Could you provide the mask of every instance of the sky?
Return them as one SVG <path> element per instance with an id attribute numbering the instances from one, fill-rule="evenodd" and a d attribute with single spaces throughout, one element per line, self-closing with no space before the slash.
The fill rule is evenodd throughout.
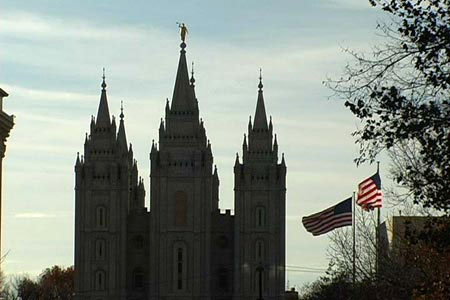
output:
<path id="1" fill-rule="evenodd" d="M 352 161 L 359 153 L 351 134 L 360 124 L 344 106 L 342 99 L 330 97 L 333 93 L 321 83 L 328 78 L 338 78 L 351 58 L 342 50 L 368 51 L 377 43 L 376 24 L 386 16 L 363 0 L 299 0 L 274 1 L 260 0 L 196 1 L 101 0 L 97 1 L 29 0 L 1 0 L 0 9 L 0 87 L 11 95 L 3 101 L 6 113 L 15 115 L 15 125 L 7 142 L 7 151 L 3 166 L 3 227 L 2 254 L 7 253 L 1 269 L 8 274 L 28 274 L 35 277 L 44 269 L 53 265 L 69 266 L 73 264 L 74 242 L 74 165 L 77 153 L 83 150 L 84 137 L 89 128 L 91 115 L 96 115 L 100 96 L 102 68 L 105 67 L 110 112 L 117 116 L 120 112 L 120 101 L 124 102 L 125 123 L 128 141 L 132 143 L 141 176 L 145 179 L 147 207 L 149 202 L 149 152 L 153 138 L 157 141 L 160 118 L 164 115 L 165 99 L 172 96 L 179 54 L 179 34 L 176 22 L 185 22 L 189 30 L 186 47 L 188 63 L 195 62 L 196 92 L 220 178 L 220 205 L 222 209 L 233 208 L 233 168 L 236 152 L 241 153 L 243 136 L 247 129 L 248 117 L 255 114 L 259 68 L 263 69 L 264 94 L 267 114 L 272 116 L 280 151 L 285 154 L 287 169 L 287 208 L 286 239 L 287 265 L 327 269 L 328 236 L 313 237 L 301 226 L 301 217 L 322 210 L 350 196 L 360 181 L 374 173 L 377 166 L 371 165 L 356 166 Z M 290 286 L 300 286 L 319 277 L 324 273 L 288 271 Z M 384 185 L 389 185 L 387 160 L 381 162 L 381 176 Z"/>

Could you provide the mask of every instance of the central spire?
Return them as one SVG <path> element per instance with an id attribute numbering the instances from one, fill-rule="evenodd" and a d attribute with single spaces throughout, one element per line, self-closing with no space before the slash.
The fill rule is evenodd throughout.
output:
<path id="1" fill-rule="evenodd" d="M 260 67 L 260 72 L 258 88 L 258 94 L 257 103 L 254 120 L 253 129 L 259 129 L 268 130 L 268 127 L 266 113 L 265 109 L 263 93 L 262 74 L 262 70 Z"/>
<path id="2" fill-rule="evenodd" d="M 101 92 L 101 96 L 98 111 L 96 124 L 102 126 L 109 126 L 111 123 L 108 104 L 106 92 L 106 89 L 107 85 L 105 79 L 105 68 L 103 68 L 102 82 L 101 86 L 102 88 Z"/>
<path id="3" fill-rule="evenodd" d="M 186 53 L 185 49 L 187 44 L 183 41 L 180 45 L 181 49 L 180 53 L 180 57 L 178 67 L 174 89 L 171 107 L 171 111 L 182 112 L 195 112 L 195 98 L 194 94 L 189 77 L 187 64 L 186 59 Z"/>

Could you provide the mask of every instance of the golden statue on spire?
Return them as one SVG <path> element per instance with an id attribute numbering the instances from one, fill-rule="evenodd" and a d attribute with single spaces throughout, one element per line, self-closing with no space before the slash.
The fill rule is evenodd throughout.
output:
<path id="1" fill-rule="evenodd" d="M 184 23 L 180 23 L 178 22 L 176 23 L 180 29 L 180 33 L 182 42 L 185 42 L 186 38 L 187 33 L 188 35 L 188 30 Z"/>

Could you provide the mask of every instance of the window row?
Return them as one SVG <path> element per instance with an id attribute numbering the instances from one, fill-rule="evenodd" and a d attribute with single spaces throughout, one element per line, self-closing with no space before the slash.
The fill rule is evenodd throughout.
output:
<path id="1" fill-rule="evenodd" d="M 106 254 L 107 249 L 106 242 L 104 239 L 98 239 L 96 240 L 95 241 L 95 247 L 94 245 L 95 253 L 95 259 L 98 260 L 102 260 L 106 258 Z M 137 250 L 143 250 L 145 246 L 144 242 L 144 238 L 142 235 L 138 235 L 133 238 L 132 243 L 133 247 Z"/>
<path id="2" fill-rule="evenodd" d="M 94 275 L 94 289 L 98 291 L 106 290 L 107 286 L 107 282 L 106 273 L 104 270 L 97 270 Z M 144 272 L 140 269 L 136 269 L 133 273 L 133 287 L 137 289 L 141 289 L 145 287 L 145 279 Z"/>

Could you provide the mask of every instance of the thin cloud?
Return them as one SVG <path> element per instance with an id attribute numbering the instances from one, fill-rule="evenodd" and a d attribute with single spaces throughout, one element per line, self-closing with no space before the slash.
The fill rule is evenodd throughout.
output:
<path id="1" fill-rule="evenodd" d="M 65 92 L 52 90 L 34 89 L 22 86 L 16 85 L 11 85 L 0 83 L 4 89 L 9 91 L 9 93 L 14 95 L 14 97 L 22 98 L 27 99 L 31 99 L 36 102 L 42 103 L 42 101 L 49 102 L 57 101 L 58 102 L 64 101 L 65 102 L 76 102 L 78 106 L 84 102 L 88 102 L 97 101 L 98 95 L 89 94 L 83 93 Z"/>
<path id="2" fill-rule="evenodd" d="M 23 219 L 47 219 L 56 218 L 56 215 L 51 214 L 34 212 L 35 213 L 19 213 L 14 215 L 14 218 Z"/>
<path id="3" fill-rule="evenodd" d="M 146 29 L 145 31 L 125 26 L 118 27 L 110 26 L 106 28 L 92 26 L 84 20 L 80 20 L 72 19 L 69 21 L 53 17 L 49 18 L 45 18 L 37 14 L 24 11 L 15 11 L 3 14 L 0 23 L 0 33 L 6 35 L 22 35 L 22 38 L 36 40 L 42 40 L 42 38 L 57 39 L 93 39 L 101 41 L 108 40 L 119 39 L 122 41 L 127 41 L 141 38 L 144 34 L 149 35 L 160 35 L 156 30 Z"/>

